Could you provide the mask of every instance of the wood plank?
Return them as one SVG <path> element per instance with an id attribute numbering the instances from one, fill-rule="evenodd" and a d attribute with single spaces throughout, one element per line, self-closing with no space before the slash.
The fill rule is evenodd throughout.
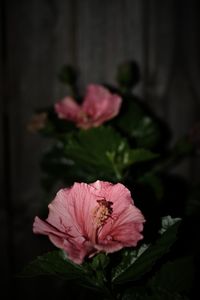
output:
<path id="1" fill-rule="evenodd" d="M 114 0 L 104 2 L 96 0 L 92 1 L 77 1 L 77 45 L 77 65 L 80 66 L 81 76 L 81 86 L 84 90 L 85 85 L 91 82 L 98 82 L 115 83 L 115 78 L 117 66 L 121 63 L 128 60 L 136 60 L 139 64 L 141 69 L 143 68 L 142 61 L 143 61 L 142 52 L 142 5 L 141 1 L 134 1 L 126 0 L 112 1 Z"/>
<path id="2" fill-rule="evenodd" d="M 173 135 L 172 143 L 188 132 L 194 121 L 198 118 L 200 110 L 199 105 L 199 71 L 197 62 L 199 61 L 197 47 L 199 36 L 197 9 L 197 1 L 193 0 L 189 4 L 186 0 L 181 6 L 172 0 L 162 3 L 156 0 L 151 1 L 143 1 L 148 9 L 148 22 L 146 22 L 146 33 L 147 61 L 147 68 L 146 66 L 147 78 L 145 84 L 147 92 L 147 100 L 150 104 L 155 112 L 168 123 L 172 131 Z M 191 167 L 191 163 L 197 165 L 197 160 L 192 159 L 186 161 L 177 168 L 175 168 L 175 171 L 186 176 L 191 179 L 191 173 L 194 173 L 195 167 Z"/>
<path id="3" fill-rule="evenodd" d="M 10 259 L 9 242 L 8 219 L 8 214 L 7 207 L 8 209 L 6 194 L 5 183 L 6 185 L 5 170 L 6 163 L 5 160 L 5 132 L 4 130 L 5 120 L 4 101 L 5 89 L 4 85 L 5 81 L 5 47 L 4 49 L 5 33 L 4 23 L 5 19 L 4 8 L 3 2 L 0 2 L 0 46 L 1 44 L 0 51 L 0 187 L 1 185 L 0 194 L 0 228 L 1 244 L 4 245 L 0 250 L 1 264 L 1 271 L 3 275 L 2 282 L 2 293 L 6 292 L 11 280 L 11 270 Z"/>
<path id="4" fill-rule="evenodd" d="M 168 102 L 168 95 L 174 70 L 175 50 L 175 40 L 174 15 L 174 1 L 172 0 L 162 2 L 157 0 L 149 1 L 144 1 L 144 9 L 146 9 L 146 17 L 148 20 L 144 25 L 144 32 L 146 32 L 146 40 L 144 43 L 145 48 L 147 48 L 146 52 L 147 58 L 146 65 L 147 78 L 145 83 L 146 95 L 146 100 L 160 117 L 165 119 L 167 118 Z"/>
<path id="5" fill-rule="evenodd" d="M 76 34 L 76 45 L 77 65 L 79 69 L 80 73 L 80 87 L 83 92 L 85 89 L 85 85 L 91 82 L 97 83 L 105 81 L 105 58 L 106 36 L 105 7 L 101 2 L 96 0 L 92 1 L 87 0 L 85 1 L 77 1 L 77 5 L 76 26 L 77 29 Z"/>
<path id="6" fill-rule="evenodd" d="M 3 45 L 2 47 L 3 43 L 3 11 L 2 2 L 0 5 L 0 17 L 1 15 L 0 22 L 0 45 L 1 43 L 0 52 L 0 186 L 3 186 Z M 1 200 L 3 197 L 2 190 L 1 188 L 0 194 Z M 2 201 L 0 205 L 4 205 L 2 203 Z"/>
<path id="7" fill-rule="evenodd" d="M 187 119 L 189 118 L 188 123 L 188 127 L 192 128 L 195 124 L 200 123 L 200 84 L 199 86 L 200 78 L 200 60 L 199 56 L 200 46 L 200 22 L 199 18 L 200 4 L 198 0 L 193 0 L 189 2 L 185 1 L 183 8 L 182 15 L 182 25 L 181 40 L 183 52 L 183 59 L 184 63 L 185 75 L 187 79 L 189 92 L 188 101 L 191 107 L 191 111 L 188 112 Z M 190 179 L 194 182 L 199 182 L 200 160 L 200 156 L 195 156 L 190 161 L 190 166 L 189 175 Z"/>
<path id="8" fill-rule="evenodd" d="M 196 11 L 194 7 L 194 1 L 191 1 L 189 6 L 187 5 L 187 1 L 183 1 L 181 7 L 177 4 L 175 7 L 175 23 L 176 45 L 175 61 L 172 85 L 169 92 L 168 109 L 168 119 L 173 130 L 175 140 L 184 135 L 187 134 L 194 122 L 196 117 L 195 115 L 200 111 L 196 104 L 199 102 L 198 97 L 198 92 L 195 94 L 192 89 L 192 85 L 195 83 L 198 76 L 196 72 L 196 78 L 194 81 L 194 74 L 191 81 L 188 75 L 192 72 L 190 67 L 188 70 L 188 58 L 190 62 L 194 59 L 197 64 L 198 58 L 194 58 L 194 36 L 192 33 L 191 27 L 193 23 L 197 18 Z M 189 179 L 191 179 L 191 165 L 193 158 L 191 160 L 187 160 L 177 169 L 180 174 L 184 174 Z M 195 43 L 199 41 L 197 35 L 195 38 Z M 189 33 L 190 37 L 186 38 L 187 33 Z M 186 46 L 186 44 L 190 44 L 190 46 Z M 198 32 L 197 27 L 195 32 Z M 184 54 L 187 50 L 187 55 Z"/>
<path id="9" fill-rule="evenodd" d="M 10 86 L 9 97 L 9 110 L 11 115 L 12 137 L 13 149 L 18 150 L 12 154 L 13 162 L 13 193 L 16 199 L 27 202 L 37 198 L 35 188 L 39 184 L 38 175 L 39 171 L 38 166 L 38 159 L 41 153 L 41 148 L 46 145 L 36 136 L 30 135 L 26 130 L 26 125 L 34 110 L 54 103 L 59 97 L 64 96 L 66 90 L 58 81 L 57 75 L 61 66 L 65 63 L 74 63 L 74 54 L 70 36 L 72 19 L 71 15 L 71 3 L 61 1 L 61 5 L 54 1 L 22 1 L 18 3 L 11 1 L 12 5 L 9 6 L 7 28 L 8 26 L 9 72 L 9 82 Z M 22 187 L 26 187 L 25 191 Z"/>
<path id="10" fill-rule="evenodd" d="M 67 63 L 74 64 L 74 18 L 74 6 L 73 1 L 57 1 L 33 0 L 27 1 L 23 0 L 19 1 L 8 0 L 6 3 L 6 16 L 7 44 L 6 44 L 8 59 L 7 69 L 8 75 L 8 83 L 9 87 L 7 95 L 7 106 L 8 106 L 11 134 L 11 181 L 12 185 L 11 194 L 15 212 L 14 219 L 14 252 L 16 264 L 16 271 L 20 271 L 22 267 L 40 253 L 44 252 L 47 246 L 39 242 L 36 237 L 31 233 L 34 216 L 39 213 L 43 196 L 40 184 L 40 178 L 41 174 L 39 166 L 39 161 L 44 150 L 48 147 L 48 142 L 37 136 L 34 136 L 26 131 L 27 124 L 35 109 L 49 105 L 53 103 L 59 98 L 64 96 L 67 91 L 58 81 L 57 75 L 62 65 Z M 27 298 L 34 299 L 39 293 L 39 289 L 48 290 L 47 284 L 39 288 L 40 283 L 35 281 L 29 282 L 24 287 L 24 282 L 19 281 L 17 285 L 19 294 L 27 294 Z"/>

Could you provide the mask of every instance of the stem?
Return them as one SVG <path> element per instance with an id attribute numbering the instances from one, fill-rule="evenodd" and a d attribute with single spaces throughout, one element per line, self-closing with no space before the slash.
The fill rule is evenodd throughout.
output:
<path id="1" fill-rule="evenodd" d="M 114 161 L 115 153 L 113 152 L 106 152 L 106 154 L 111 163 L 117 179 L 118 180 L 120 181 L 122 179 L 122 175 L 119 169 L 115 163 Z"/>

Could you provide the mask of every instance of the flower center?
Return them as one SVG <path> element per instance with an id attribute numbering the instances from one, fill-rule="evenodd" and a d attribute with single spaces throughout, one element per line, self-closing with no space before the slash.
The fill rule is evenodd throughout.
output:
<path id="1" fill-rule="evenodd" d="M 97 229 L 103 226 L 109 217 L 111 217 L 113 210 L 112 205 L 114 204 L 110 201 L 105 200 L 107 199 L 99 199 L 101 200 L 97 200 L 98 206 L 95 207 L 93 214 L 94 222 L 95 226 Z"/>

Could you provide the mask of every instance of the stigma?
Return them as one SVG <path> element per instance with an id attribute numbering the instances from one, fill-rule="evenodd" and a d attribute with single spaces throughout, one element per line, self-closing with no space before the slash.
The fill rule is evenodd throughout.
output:
<path id="1" fill-rule="evenodd" d="M 93 212 L 93 218 L 95 226 L 98 228 L 102 227 L 106 222 L 108 218 L 110 218 L 112 214 L 113 210 L 112 205 L 114 204 L 110 201 L 105 200 L 107 199 L 99 199 L 101 200 L 97 200 L 97 204 L 98 204 L 95 208 Z"/>

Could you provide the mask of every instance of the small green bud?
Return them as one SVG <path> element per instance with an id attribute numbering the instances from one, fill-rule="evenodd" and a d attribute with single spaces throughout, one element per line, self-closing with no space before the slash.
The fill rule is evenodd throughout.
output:
<path id="1" fill-rule="evenodd" d="M 122 64 L 118 67 L 116 79 L 119 85 L 122 89 L 130 89 L 139 82 L 140 78 L 140 73 L 139 68 L 137 63 L 133 61 L 129 62 L 126 62 Z"/>
<path id="2" fill-rule="evenodd" d="M 71 86 L 74 86 L 76 84 L 77 78 L 77 73 L 76 71 L 72 66 L 68 65 L 64 65 L 61 69 L 61 70 L 58 76 L 59 76 L 59 80 L 63 83 L 67 84 Z"/>

